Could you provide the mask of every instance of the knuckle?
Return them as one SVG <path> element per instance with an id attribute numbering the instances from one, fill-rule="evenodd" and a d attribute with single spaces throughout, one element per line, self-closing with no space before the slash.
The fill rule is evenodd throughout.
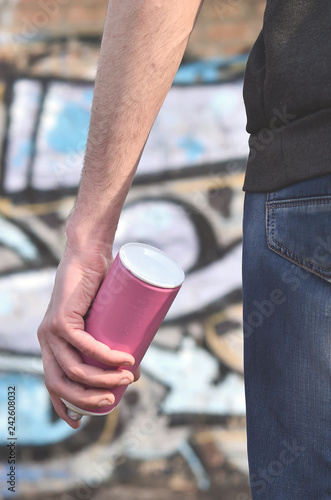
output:
<path id="1" fill-rule="evenodd" d="M 48 326 L 50 331 L 57 334 L 65 331 L 66 330 L 66 326 L 65 323 L 61 317 L 61 316 L 56 315 L 52 315 L 49 319 L 48 322 Z"/>
<path id="2" fill-rule="evenodd" d="M 49 379 L 45 379 L 45 385 L 47 390 L 51 393 L 59 394 L 59 386 L 58 382 L 54 379 L 48 380 Z"/>
<path id="3" fill-rule="evenodd" d="M 93 358 L 95 355 L 95 351 L 91 344 L 89 344 L 81 347 L 81 352 L 86 356 L 90 358 Z"/>
<path id="4" fill-rule="evenodd" d="M 68 367 L 66 367 L 65 372 L 68 378 L 74 381 L 80 381 L 82 378 L 82 372 L 78 365 L 72 365 Z"/>

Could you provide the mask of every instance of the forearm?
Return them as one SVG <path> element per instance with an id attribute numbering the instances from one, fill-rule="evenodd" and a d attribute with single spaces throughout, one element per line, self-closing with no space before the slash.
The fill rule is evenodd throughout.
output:
<path id="1" fill-rule="evenodd" d="M 75 208 L 67 223 L 68 245 L 111 247 L 122 207 L 131 184 L 150 130 L 171 85 L 180 63 L 201 4 L 202 0 L 110 0 L 106 19 L 94 92 L 89 133 L 80 187 Z"/>

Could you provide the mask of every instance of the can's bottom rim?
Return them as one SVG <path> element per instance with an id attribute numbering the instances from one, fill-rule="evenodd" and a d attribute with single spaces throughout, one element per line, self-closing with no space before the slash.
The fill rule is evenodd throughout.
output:
<path id="1" fill-rule="evenodd" d="M 108 411 L 102 413 L 98 413 L 82 409 L 65 400 L 61 398 L 62 402 L 66 405 L 67 409 L 67 413 L 70 418 L 74 420 L 78 420 L 83 416 L 102 416 L 107 415 L 112 412 L 114 408 L 113 408 Z"/>

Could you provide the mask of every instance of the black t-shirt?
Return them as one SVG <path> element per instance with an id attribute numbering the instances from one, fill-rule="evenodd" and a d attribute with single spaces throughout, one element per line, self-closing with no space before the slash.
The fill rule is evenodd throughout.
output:
<path id="1" fill-rule="evenodd" d="M 247 115 L 247 130 L 250 134 L 250 151 L 243 190 L 251 192 L 262 192 L 279 189 L 288 185 L 320 175 L 331 173 L 331 0 L 267 0 L 263 28 L 250 54 L 246 68 L 244 86 L 244 99 Z"/>

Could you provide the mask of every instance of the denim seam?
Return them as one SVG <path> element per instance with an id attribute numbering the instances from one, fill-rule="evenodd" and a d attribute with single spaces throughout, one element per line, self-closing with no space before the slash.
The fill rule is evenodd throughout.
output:
<path id="1" fill-rule="evenodd" d="M 279 208 L 293 207 L 300 206 L 314 205 L 325 204 L 331 204 L 331 197 L 326 198 L 328 199 L 314 199 L 310 198 L 305 201 L 290 201 L 274 200 L 271 202 L 267 201 L 268 205 L 272 205 L 274 209 Z"/>
<path id="2" fill-rule="evenodd" d="M 321 267 L 322 266 L 317 266 L 312 262 L 308 259 L 304 257 L 301 257 L 287 247 L 282 244 L 275 239 L 272 240 L 287 252 L 286 254 L 290 259 L 292 255 L 292 258 L 300 263 L 300 265 L 305 265 L 303 262 L 305 262 L 311 266 L 312 267 L 306 266 L 307 268 L 308 269 L 312 269 L 317 271 L 318 270 L 327 272 L 331 270 L 331 267 L 327 268 Z"/>
<path id="3" fill-rule="evenodd" d="M 294 263 L 295 264 L 299 264 L 300 266 L 308 271 L 313 272 L 314 274 L 319 276 L 327 281 L 331 282 L 331 277 L 329 277 L 322 273 L 318 271 L 314 268 L 309 267 L 304 264 L 293 258 L 288 255 L 286 255 L 286 259 L 289 261 Z M 281 256 L 284 257 L 284 253 L 276 249 L 275 247 L 271 246 L 269 248 L 276 253 Z"/>
<path id="4" fill-rule="evenodd" d="M 327 272 L 331 270 L 331 268 L 327 268 L 317 267 L 309 260 L 299 256 L 288 248 L 283 245 L 274 238 L 275 214 L 275 205 L 274 199 L 275 195 L 273 192 L 273 201 L 270 202 L 270 195 L 268 192 L 267 199 L 267 243 L 269 248 L 281 256 L 285 257 L 291 262 L 298 264 L 308 271 L 312 272 L 326 280 L 331 282 L 331 277 L 327 276 L 326 274 L 319 271 L 319 270 L 323 270 Z M 275 243 L 285 250 L 282 251 L 276 248 Z M 270 211 L 272 211 L 271 218 L 271 228 L 270 225 Z M 303 263 L 304 260 L 310 266 Z M 322 203 L 326 203 L 326 201 L 322 201 Z M 271 242 L 270 239 L 270 232 L 271 234 Z M 331 201 L 331 197 L 330 199 L 329 204 Z M 291 206 L 287 204 L 286 206 Z"/>
<path id="5" fill-rule="evenodd" d="M 270 211 L 269 207 L 270 203 L 269 202 L 270 198 L 270 194 L 268 191 L 267 196 L 267 205 L 266 203 L 267 211 L 267 232 L 266 230 L 267 236 L 267 244 L 270 249 L 271 247 L 270 238 L 269 234 L 270 226 Z M 273 230 L 271 227 L 271 231 L 273 237 Z"/>

